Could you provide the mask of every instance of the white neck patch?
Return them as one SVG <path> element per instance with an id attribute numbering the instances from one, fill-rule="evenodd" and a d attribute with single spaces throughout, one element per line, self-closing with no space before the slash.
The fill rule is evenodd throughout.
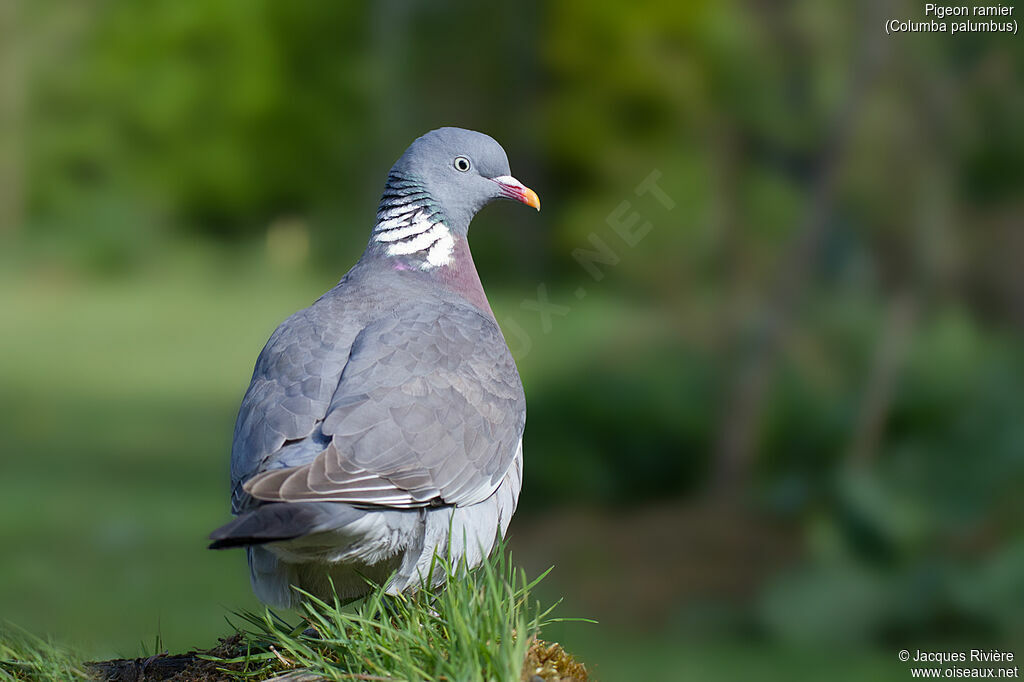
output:
<path id="1" fill-rule="evenodd" d="M 387 244 L 386 253 L 390 256 L 406 256 L 423 253 L 423 260 L 419 265 L 420 269 L 426 270 L 450 264 L 454 246 L 454 239 L 450 231 L 443 222 L 430 220 L 430 212 L 420 207 L 414 207 L 408 212 L 387 212 L 393 215 L 383 216 L 374 228 L 373 241 Z"/>

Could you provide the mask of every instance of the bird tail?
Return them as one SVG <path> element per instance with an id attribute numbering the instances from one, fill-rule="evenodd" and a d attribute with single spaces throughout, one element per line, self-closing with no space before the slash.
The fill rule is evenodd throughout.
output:
<path id="1" fill-rule="evenodd" d="M 339 524 L 338 504 L 329 514 L 322 503 L 268 503 L 242 514 L 232 521 L 210 533 L 210 549 L 225 549 L 237 547 L 260 545 L 267 543 L 291 540 L 324 529 L 327 525 L 335 527 Z"/>

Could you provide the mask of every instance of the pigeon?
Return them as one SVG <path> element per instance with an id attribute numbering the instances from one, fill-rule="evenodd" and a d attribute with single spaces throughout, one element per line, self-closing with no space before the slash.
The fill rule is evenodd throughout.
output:
<path id="1" fill-rule="evenodd" d="M 277 328 L 259 355 L 235 425 L 231 456 L 231 506 L 235 519 L 211 533 L 212 549 L 245 547 L 253 590 L 265 604 L 286 608 L 299 605 L 304 592 L 322 599 L 358 599 L 379 583 L 391 594 L 414 591 L 428 582 L 441 586 L 446 578 L 434 565 L 436 554 L 467 568 L 480 564 L 506 532 L 522 486 L 525 396 L 517 368 L 485 295 L 466 240 L 469 224 L 478 211 L 495 199 L 511 199 L 540 210 L 539 196 L 512 176 L 505 151 L 492 137 L 475 131 L 446 126 L 417 138 L 390 170 L 365 252 L 339 283 L 310 306 L 292 315 Z"/>

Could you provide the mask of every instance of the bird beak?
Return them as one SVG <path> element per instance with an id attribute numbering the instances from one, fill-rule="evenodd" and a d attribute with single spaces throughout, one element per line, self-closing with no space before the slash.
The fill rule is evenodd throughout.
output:
<path id="1" fill-rule="evenodd" d="M 540 200 L 536 192 L 526 187 L 512 176 L 507 175 L 491 178 L 500 188 L 501 195 L 507 198 L 521 202 L 534 208 L 539 211 L 540 209 Z"/>

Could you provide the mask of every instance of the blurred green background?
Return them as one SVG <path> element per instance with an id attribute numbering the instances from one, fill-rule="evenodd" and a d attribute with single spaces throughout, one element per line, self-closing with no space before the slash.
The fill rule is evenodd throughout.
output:
<path id="1" fill-rule="evenodd" d="M 1021 39 L 1008 34 L 884 34 L 883 18 L 923 18 L 919 3 L 705 2 L 336 3 L 245 1 L 11 0 L 0 6 L 0 618 L 79 647 L 90 656 L 136 655 L 159 634 L 171 651 L 213 644 L 230 609 L 254 606 L 241 552 L 207 552 L 205 534 L 228 518 L 227 461 L 234 416 L 257 354 L 276 324 L 331 286 L 357 258 L 366 240 L 386 171 L 413 138 L 443 124 L 485 130 L 505 145 L 514 174 L 543 198 L 540 216 L 511 205 L 492 206 L 473 223 L 472 242 L 478 268 L 521 370 L 529 403 L 524 496 L 511 529 L 514 556 L 534 573 L 555 564 L 541 592 L 564 599 L 561 614 L 598 618 L 601 625 L 565 624 L 550 632 L 602 679 L 907 679 L 895 652 L 926 645 L 1012 648 L 1024 641 L 1024 275 L 1024 57 Z"/>

